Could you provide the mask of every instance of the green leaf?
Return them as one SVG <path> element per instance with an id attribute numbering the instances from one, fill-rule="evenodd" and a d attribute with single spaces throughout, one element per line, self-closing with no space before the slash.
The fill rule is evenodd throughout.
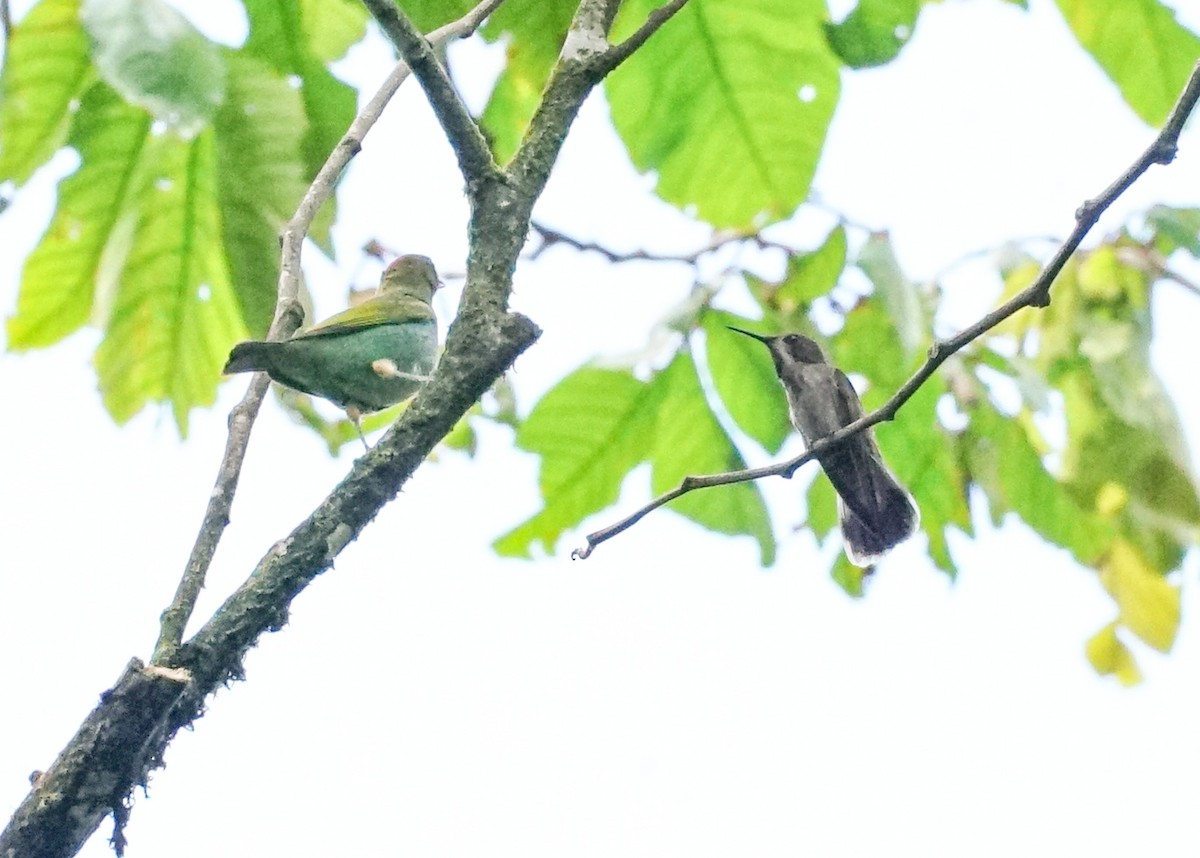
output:
<path id="1" fill-rule="evenodd" d="M 868 570 L 858 567 L 851 563 L 844 552 L 840 552 L 835 559 L 830 572 L 831 577 L 847 594 L 854 598 L 861 598 L 865 595 L 864 584 L 865 579 L 868 574 Z"/>
<path id="2" fill-rule="evenodd" d="M 254 336 L 264 336 L 273 317 L 279 271 L 279 235 L 306 190 L 305 169 L 297 131 L 307 126 L 302 98 L 280 75 L 252 56 L 230 52 L 226 59 L 229 72 L 227 101 L 215 118 L 217 153 L 217 178 L 224 247 L 244 323 Z"/>
<path id="3" fill-rule="evenodd" d="M 821 245 L 811 252 L 797 254 L 789 258 L 787 275 L 774 294 L 774 304 L 782 313 L 789 314 L 800 308 L 805 308 L 818 298 L 827 295 L 837 284 L 845 268 L 847 255 L 847 240 L 845 228 L 839 224 L 833 228 Z"/>
<path id="4" fill-rule="evenodd" d="M 0 182 L 11 180 L 19 187 L 59 149 L 66 137 L 71 115 L 71 104 L 84 90 L 92 78 L 87 37 L 78 20 L 79 0 L 41 0 L 13 27 L 5 47 L 5 59 L 0 76 Z"/>
<path id="5" fill-rule="evenodd" d="M 307 119 L 307 127 L 302 136 L 302 149 L 306 166 L 304 177 L 311 180 L 340 141 L 356 114 L 356 95 L 354 89 L 332 76 L 322 59 L 332 48 L 306 14 L 314 9 L 312 5 L 277 2 L 273 0 L 244 0 L 251 28 L 244 50 L 264 60 L 299 89 Z M 323 229 L 316 230 L 318 240 L 323 242 L 333 212 L 331 199 Z"/>
<path id="6" fill-rule="evenodd" d="M 1115 528 L 1093 511 L 1081 507 L 1067 487 L 1047 471 L 1041 456 L 1030 440 L 1026 421 L 999 413 L 989 401 L 983 399 L 970 411 L 970 424 L 965 434 L 968 461 L 975 481 L 986 491 L 993 506 L 1013 511 L 1044 539 L 1068 549 L 1081 564 L 1093 565 L 1113 541 Z"/>
<path id="7" fill-rule="evenodd" d="M 1134 659 L 1127 647 L 1121 642 L 1116 633 L 1117 624 L 1113 622 L 1106 626 L 1093 636 L 1086 644 L 1086 655 L 1096 672 L 1102 676 L 1113 675 L 1126 687 L 1138 684 L 1142 677 Z"/>
<path id="8" fill-rule="evenodd" d="M 787 409 L 786 398 L 780 386 L 768 350 L 760 343 L 725 327 L 731 325 L 748 329 L 754 324 L 738 316 L 719 311 L 708 311 L 703 318 L 706 361 L 718 396 L 738 427 L 772 454 L 778 452 L 792 430 Z"/>
<path id="9" fill-rule="evenodd" d="M 688 475 L 719 473 L 746 468 L 745 462 L 708 406 L 692 357 L 682 349 L 667 367 L 656 376 L 653 383 L 661 398 L 651 454 L 652 470 L 652 491 L 657 495 L 675 487 Z M 746 534 L 758 540 L 761 565 L 767 566 L 774 562 L 776 546 L 765 501 L 756 482 L 744 482 L 690 492 L 671 502 L 669 508 L 716 532 L 734 535 Z"/>
<path id="10" fill-rule="evenodd" d="M 1173 12 L 1157 0 L 1056 0 L 1060 11 L 1081 46 L 1090 53 L 1120 91 L 1124 99 L 1141 119 L 1151 126 L 1161 126 L 1183 88 L 1200 53 L 1200 38 L 1178 23 Z"/>
<path id="11" fill-rule="evenodd" d="M 276 383 L 272 388 L 284 408 L 299 422 L 314 430 L 326 444 L 331 456 L 337 456 L 346 444 L 360 445 L 360 439 L 353 423 L 343 415 L 332 419 L 327 416 L 329 404 L 319 404 L 314 397 Z M 482 402 L 476 402 L 459 420 L 442 440 L 440 447 L 429 454 L 428 461 L 436 461 L 441 447 L 465 453 L 470 458 L 477 453 L 478 438 L 472 418 L 484 417 L 515 428 L 519 421 L 507 413 L 507 404 L 502 405 L 493 413 L 486 412 Z M 359 419 L 363 434 L 369 437 L 373 433 L 390 427 L 412 403 L 410 399 L 384 410 L 365 415 Z M 511 392 L 505 379 L 501 378 L 494 384 L 490 393 L 493 398 L 506 398 Z"/>
<path id="12" fill-rule="evenodd" d="M 528 69 L 529 63 L 521 57 L 523 46 L 515 42 L 507 48 L 508 62 L 497 80 L 480 120 L 490 142 L 493 153 L 498 163 L 506 165 L 516 152 L 526 128 L 538 105 L 542 91 L 540 83 L 544 83 L 549 66 L 544 69 Z"/>
<path id="13" fill-rule="evenodd" d="M 494 548 L 501 556 L 531 557 L 534 544 L 540 542 L 546 551 L 552 552 L 559 537 L 566 530 L 579 524 L 585 517 L 614 503 L 625 475 L 646 458 L 652 448 L 662 386 L 641 382 L 627 372 L 585 367 L 564 378 L 540 400 L 518 430 L 516 440 L 518 447 L 541 456 L 539 483 L 545 508 L 495 541 Z"/>
<path id="14" fill-rule="evenodd" d="M 856 69 L 881 65 L 895 58 L 912 37 L 922 0 L 859 0 L 858 4 L 843 21 L 835 25 L 825 24 L 826 36 L 832 49 L 848 65 Z"/>
<path id="15" fill-rule="evenodd" d="M 1151 568 L 1132 545 L 1118 538 L 1103 560 L 1100 569 L 1101 582 L 1117 603 L 1120 611 L 1119 621 L 1150 646 L 1164 653 L 1170 650 L 1177 634 L 1180 618 L 1180 590 Z"/>
<path id="16" fill-rule="evenodd" d="M 153 137 L 144 157 L 136 203 L 137 220 L 106 330 L 95 360 L 105 405 L 118 423 L 126 421 L 151 400 L 170 401 L 181 435 L 186 435 L 188 411 L 193 407 L 213 402 L 220 370 L 231 346 L 246 335 L 228 279 L 220 241 L 220 218 L 216 195 L 216 155 L 211 129 L 187 142 L 169 134 Z"/>
<path id="17" fill-rule="evenodd" d="M 313 430 L 318 437 L 324 441 L 331 456 L 337 456 L 348 443 L 361 449 L 361 441 L 355 425 L 341 411 L 340 416 L 330 417 L 328 404 L 314 397 L 279 384 L 272 384 L 271 388 L 282 407 L 295 421 Z M 407 401 L 389 408 L 363 416 L 359 423 L 365 436 L 392 425 L 408 406 Z"/>
<path id="18" fill-rule="evenodd" d="M 138 174 L 144 154 L 152 119 L 144 110 L 126 104 L 106 84 L 98 83 L 86 93 L 74 120 L 68 142 L 80 155 L 80 168 L 59 183 L 57 204 L 49 227 L 24 265 L 16 312 L 7 322 L 8 346 L 15 350 L 46 347 L 68 335 L 90 320 L 98 282 L 111 292 L 118 280 L 132 225 L 129 200 L 138 193 Z"/>
<path id="19" fill-rule="evenodd" d="M 998 272 L 1003 279 L 1003 288 L 999 301 L 1006 302 L 1032 284 L 1041 272 L 1041 262 L 1026 254 L 1021 254 L 1014 259 L 1008 260 L 1000 266 Z M 1034 313 L 1027 311 L 1020 311 L 999 323 L 988 336 L 1007 335 L 1019 342 L 1030 329 L 1037 326 L 1041 320 Z M 1059 300 L 1056 294 L 1055 301 Z"/>
<path id="20" fill-rule="evenodd" d="M 1083 264 L 1068 265 L 1056 281 L 1055 300 L 1039 318 L 1042 352 L 1038 357 L 1064 398 L 1067 422 L 1067 445 L 1063 452 L 1062 477 L 1083 505 L 1095 506 L 1102 493 L 1118 488 L 1128 500 L 1121 512 L 1124 534 L 1155 569 L 1164 571 L 1178 564 L 1185 546 L 1194 542 L 1200 532 L 1200 504 L 1188 448 L 1176 410 L 1153 368 L 1149 351 L 1152 332 L 1149 310 L 1149 282 L 1146 273 L 1124 262 L 1111 246 L 1092 253 Z"/>
<path id="21" fill-rule="evenodd" d="M 1103 302 L 1112 303 L 1130 300 L 1136 303 L 1140 309 L 1146 309 L 1148 294 L 1148 279 L 1144 270 L 1129 265 L 1122 260 L 1116 244 L 1104 244 L 1088 253 L 1081 255 L 1077 275 L 1078 286 L 1083 297 L 1090 302 Z M 1094 321 L 1089 315 L 1081 318 L 1090 327 Z"/>
<path id="22" fill-rule="evenodd" d="M 443 439 L 441 443 L 447 448 L 465 453 L 469 457 L 474 457 L 477 451 L 478 445 L 477 435 L 469 420 L 470 412 L 463 416 Z M 478 408 L 477 402 L 472 411 Z"/>
<path id="23" fill-rule="evenodd" d="M 844 326 L 831 341 L 828 350 L 834 363 L 847 373 L 861 373 L 874 386 L 887 390 L 895 390 L 907 379 L 910 369 L 914 368 L 911 354 L 906 354 L 900 343 L 895 326 L 879 300 L 860 301 L 846 316 Z"/>
<path id="24" fill-rule="evenodd" d="M 1063 456 L 1062 476 L 1082 503 L 1097 505 L 1103 496 L 1112 496 L 1115 488 L 1127 499 L 1120 511 L 1124 532 L 1159 572 L 1173 568 L 1180 562 L 1184 548 L 1195 541 L 1200 514 L 1192 472 L 1176 460 L 1164 445 L 1164 437 L 1127 424 L 1106 407 L 1096 390 L 1095 383 L 1082 368 L 1059 379 L 1058 385 L 1064 394 L 1068 436 Z"/>
<path id="25" fill-rule="evenodd" d="M 1145 216 L 1147 223 L 1155 232 L 1153 241 L 1156 250 L 1164 257 L 1169 257 L 1176 249 L 1183 249 L 1195 257 L 1200 258 L 1200 208 L 1183 208 L 1157 205 L 1149 209 Z"/>
<path id="26" fill-rule="evenodd" d="M 506 65 L 498 79 L 481 118 L 482 123 L 490 138 L 495 156 L 500 163 L 505 163 L 512 157 L 537 106 L 551 69 L 557 58 L 577 4 L 574 0 L 509 0 L 489 19 L 482 32 L 490 42 L 508 37 Z"/>
<path id="27" fill-rule="evenodd" d="M 875 427 L 875 437 L 885 461 L 916 501 L 921 513 L 921 530 L 928 536 L 930 556 L 939 568 L 951 575 L 956 574 L 956 566 L 949 551 L 947 534 L 952 526 L 965 533 L 972 533 L 965 481 L 958 459 L 954 441 L 937 417 L 937 403 L 947 392 L 944 377 L 934 376 L 928 380 L 899 411 L 895 420 Z M 873 388 L 863 397 L 865 410 L 870 411 L 880 406 L 894 391 L 888 389 Z"/>
<path id="28" fill-rule="evenodd" d="M 194 136 L 210 121 L 224 98 L 224 67 L 218 46 L 203 36 L 180 14 L 161 0 L 84 0 L 80 17 L 92 41 L 93 59 L 102 77 L 129 102 L 141 106 L 184 136 Z"/>
<path id="29" fill-rule="evenodd" d="M 839 524 L 837 505 L 837 494 L 827 477 L 820 471 L 810 483 L 806 496 L 806 508 L 807 512 L 805 524 L 819 541 L 823 541 Z M 804 468 L 820 468 L 814 464 L 806 464 Z"/>
<path id="30" fill-rule="evenodd" d="M 613 122 L 639 171 L 657 171 L 656 191 L 662 198 L 718 227 L 749 228 L 789 216 L 807 195 L 839 92 L 839 63 L 828 48 L 821 27 L 826 14 L 823 0 L 692 0 L 605 81 Z M 659 3 L 655 0 L 631 0 L 622 5 L 614 31 L 619 38 L 635 29 Z"/>
<path id="31" fill-rule="evenodd" d="M 905 277 L 899 265 L 889 236 L 884 233 L 873 233 L 861 249 L 856 264 L 870 280 L 887 313 L 903 347 L 906 357 L 910 358 L 917 353 L 929 336 L 929 319 L 915 284 Z"/>
<path id="32" fill-rule="evenodd" d="M 314 60 L 306 63 L 296 72 L 302 81 L 300 91 L 309 125 L 301 141 L 307 167 L 305 175 L 308 179 L 314 178 L 341 140 L 356 115 L 356 94 L 354 88 L 335 78 L 322 63 Z M 327 234 L 334 218 L 335 198 L 331 196 L 316 219 L 312 232 L 328 253 Z"/>
<path id="33" fill-rule="evenodd" d="M 308 46 L 317 60 L 328 63 L 341 59 L 351 47 L 361 41 L 366 36 L 366 26 L 370 16 L 365 7 L 354 0 L 299 0 L 300 14 Z"/>

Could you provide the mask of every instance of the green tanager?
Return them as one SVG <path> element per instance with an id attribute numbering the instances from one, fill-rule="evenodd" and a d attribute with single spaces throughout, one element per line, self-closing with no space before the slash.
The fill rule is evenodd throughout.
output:
<path id="1" fill-rule="evenodd" d="M 436 321 L 431 301 L 435 289 L 441 285 L 432 262 L 425 256 L 407 255 L 397 258 L 384 271 L 376 295 L 282 341 L 247 341 L 234 346 L 223 371 L 227 374 L 254 371 L 266 372 L 274 382 L 330 401 L 344 408 L 357 427 L 362 413 L 381 410 L 413 396 L 435 367 L 438 346 Z"/>

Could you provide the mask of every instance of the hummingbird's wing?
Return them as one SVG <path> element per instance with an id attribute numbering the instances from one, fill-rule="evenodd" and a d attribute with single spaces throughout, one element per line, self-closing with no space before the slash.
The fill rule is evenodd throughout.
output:
<path id="1" fill-rule="evenodd" d="M 860 517 L 872 520 L 883 502 L 881 495 L 887 492 L 885 483 L 891 482 L 870 430 L 867 429 L 846 440 L 839 447 L 819 457 L 824 469 L 844 503 Z M 862 417 L 865 413 L 858 395 L 846 374 L 835 367 L 832 372 L 838 395 L 834 399 L 839 430 Z"/>
<path id="2" fill-rule="evenodd" d="M 793 363 L 781 370 L 794 422 L 809 447 L 861 418 L 865 413 L 858 395 L 846 374 L 827 362 L 813 363 Z M 884 464 L 870 429 L 858 433 L 830 450 L 819 453 L 818 460 L 843 502 L 858 516 L 867 521 L 876 520 L 879 510 L 893 504 L 894 482 Z"/>
<path id="3" fill-rule="evenodd" d="M 862 417 L 865 413 L 858 395 L 847 375 L 840 369 L 833 367 L 833 377 L 838 390 L 837 402 L 839 409 L 840 426 L 843 427 Z"/>
<path id="4" fill-rule="evenodd" d="M 296 335 L 296 338 L 318 337 L 338 335 L 386 324 L 403 324 L 413 322 L 433 322 L 435 318 L 433 308 L 427 303 L 409 295 L 376 296 L 331 317 Z"/>

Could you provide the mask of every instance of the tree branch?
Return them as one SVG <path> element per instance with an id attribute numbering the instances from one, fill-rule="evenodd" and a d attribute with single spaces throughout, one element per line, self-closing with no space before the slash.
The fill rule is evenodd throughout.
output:
<path id="1" fill-rule="evenodd" d="M 172 654 L 172 668 L 132 664 L 86 720 L 43 778 L 39 779 L 0 837 L 0 855 L 71 856 L 109 813 L 115 813 L 117 844 L 132 789 L 145 782 L 176 732 L 202 715 L 204 700 L 225 683 L 242 677 L 242 658 L 263 634 L 285 626 L 291 600 L 316 576 L 330 567 L 336 557 L 392 498 L 456 421 L 540 334 L 538 327 L 522 315 L 506 314 L 473 329 L 473 344 L 446 353 L 435 375 L 386 434 L 302 524 L 265 555 L 248 578 L 195 635 Z"/>
<path id="2" fill-rule="evenodd" d="M 121 848 L 130 792 L 145 781 L 176 731 L 200 715 L 205 698 L 224 682 L 240 675 L 241 657 L 263 632 L 281 627 L 293 596 L 326 567 L 386 503 L 461 415 L 539 334 L 538 328 L 522 316 L 507 313 L 474 326 L 474 338 L 482 347 L 448 352 L 427 394 L 416 397 L 408 411 L 323 505 L 289 537 L 290 557 L 270 552 L 253 574 L 191 642 L 179 643 L 228 517 L 250 430 L 270 380 L 258 373 L 246 395 L 230 414 L 230 436 L 202 527 L 173 602 L 165 613 L 152 667 L 133 661 L 45 774 L 40 775 L 0 837 L 0 854 L 73 855 L 109 812 L 115 816 L 114 848 Z M 297 296 L 302 242 L 317 210 L 331 196 L 338 176 L 360 148 L 360 143 L 409 71 L 402 62 L 355 120 L 316 177 L 282 235 L 283 261 L 272 338 L 288 337 L 299 324 Z M 467 16 L 430 34 L 435 43 L 462 36 L 474 30 L 500 0 L 486 0 Z M 168 668 L 165 664 L 195 666 L 191 671 Z"/>
<path id="3" fill-rule="evenodd" d="M 115 816 L 117 848 L 133 787 L 146 781 L 176 731 L 200 716 L 206 698 L 224 683 L 241 676 L 243 655 L 266 632 L 279 629 L 286 621 L 291 599 L 320 574 L 392 497 L 456 421 L 541 333 L 531 321 L 507 310 L 515 264 L 528 232 L 530 215 L 577 110 L 602 75 L 590 62 L 609 49 L 605 38 L 619 0 L 583 0 L 541 106 L 514 161 L 521 167 L 506 175 L 497 168 L 477 126 L 457 98 L 427 42 L 383 0 L 364 0 L 417 75 L 456 151 L 471 194 L 470 255 L 464 295 L 436 373 L 396 423 L 315 511 L 262 559 L 251 575 L 190 641 L 179 643 L 228 515 L 250 428 L 268 384 L 265 375 L 256 376 L 245 399 L 230 414 L 230 439 L 205 520 L 177 598 L 168 609 L 152 667 L 132 662 L 43 778 L 39 779 L 0 837 L 0 855 L 70 856 L 110 811 Z M 312 218 L 397 84 L 394 77 L 361 114 L 320 172 L 282 236 L 283 260 L 272 338 L 288 336 L 299 323 L 296 300 L 302 242 Z M 458 35 L 475 26 L 497 3 L 482 3 Z M 97 795 L 94 776 L 104 777 Z"/>
<path id="4" fill-rule="evenodd" d="M 256 373 L 243 399 L 232 410 L 228 420 L 229 434 L 216 480 L 197 538 L 172 601 L 161 616 L 159 636 L 150 663 L 168 664 L 180 644 L 229 517 L 251 431 L 271 379 L 265 373 Z M 333 194 L 340 175 L 361 149 L 362 142 L 398 89 L 411 72 L 408 63 L 401 61 L 356 117 L 314 178 L 281 234 L 282 259 L 275 314 L 267 338 L 274 340 L 284 339 L 294 333 L 304 318 L 298 299 L 303 242 L 319 209 Z M 437 46 L 470 35 L 503 0 L 484 0 L 466 15 L 429 33 L 429 40 Z"/>
<path id="5" fill-rule="evenodd" d="M 312 579 L 332 566 L 334 559 L 396 494 L 441 439 L 492 384 L 541 333 L 529 319 L 517 314 L 506 314 L 473 331 L 477 347 L 447 350 L 433 377 L 382 439 L 355 463 L 351 471 L 306 520 L 268 551 L 248 578 L 180 650 L 175 662 L 195 677 L 196 693 L 176 706 L 170 721 L 172 732 L 195 719 L 201 698 L 228 680 L 241 677 L 241 658 L 263 633 L 280 628 L 286 621 L 290 602 Z"/>
<path id="6" fill-rule="evenodd" d="M 119 822 L 128 813 L 128 797 L 134 785 L 145 783 L 146 772 L 157 763 L 161 748 L 156 740 L 162 737 L 168 713 L 188 687 L 188 674 L 146 667 L 136 658 L 129 663 L 114 686 L 102 694 L 100 702 L 82 724 L 77 733 L 46 773 L 38 777 L 31 793 L 19 807 L 0 837 L 0 855 L 52 857 L 75 855 L 107 814 L 112 813 L 116 821 L 112 843 L 119 856 L 123 842 Z"/>
<path id="7" fill-rule="evenodd" d="M 1198 62 L 1161 131 L 1147 149 L 1100 195 L 1084 202 L 1076 212 L 1076 224 L 1031 285 L 954 336 L 934 342 L 924 363 L 883 406 L 813 444 L 804 454 L 776 465 L 712 475 L 685 477 L 679 486 L 661 495 L 620 521 L 586 536 L 586 545 L 571 552 L 572 559 L 586 559 L 597 546 L 630 528 L 653 510 L 693 490 L 754 480 L 770 476 L 791 477 L 799 467 L 854 435 L 882 422 L 892 420 L 898 411 L 949 357 L 1023 308 L 1048 306 L 1051 285 L 1066 263 L 1104 211 L 1153 164 L 1169 164 L 1175 158 L 1179 134 L 1200 98 L 1200 66 Z"/>
<path id="8" fill-rule="evenodd" d="M 498 174 L 499 170 L 485 137 L 459 97 L 442 65 L 438 60 L 429 41 L 416 28 L 392 0 L 362 0 L 388 38 L 413 70 L 454 150 L 469 192 L 479 181 Z"/>

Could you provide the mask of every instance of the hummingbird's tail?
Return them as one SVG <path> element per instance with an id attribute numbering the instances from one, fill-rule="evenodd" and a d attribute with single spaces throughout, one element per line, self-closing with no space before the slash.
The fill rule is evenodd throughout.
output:
<path id="1" fill-rule="evenodd" d="M 234 346 L 222 371 L 223 374 L 230 374 L 257 371 L 270 371 L 273 367 L 272 350 L 278 343 L 258 341 L 246 341 Z"/>
<path id="2" fill-rule="evenodd" d="M 867 469 L 862 487 L 868 490 L 857 492 L 853 504 L 849 503 L 839 494 L 839 514 L 846 553 L 852 563 L 863 568 L 871 566 L 892 548 L 912 536 L 920 523 L 919 511 L 911 497 L 881 462 L 874 462 L 875 467 Z"/>

